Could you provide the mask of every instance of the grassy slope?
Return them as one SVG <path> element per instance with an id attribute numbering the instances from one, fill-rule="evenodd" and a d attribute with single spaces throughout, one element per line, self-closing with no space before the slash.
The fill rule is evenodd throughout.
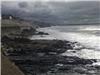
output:
<path id="1" fill-rule="evenodd" d="M 8 20 L 1 20 L 1 35 L 4 35 L 12 32 L 16 32 L 20 31 L 20 26 L 19 28 L 18 23 L 15 23 L 17 22 L 10 20 L 12 21 Z"/>
<path id="2" fill-rule="evenodd" d="M 8 20 L 2 20 L 1 25 L 1 27 L 13 27 L 18 26 L 18 23 L 16 21 Z"/>
<path id="3" fill-rule="evenodd" d="M 16 20 L 2 19 L 1 22 L 1 35 L 3 35 L 11 33 L 18 33 L 22 30 L 20 29 L 26 28 L 27 29 L 34 26 L 31 25 L 33 24 L 28 23 L 30 22 Z"/>
<path id="4" fill-rule="evenodd" d="M 1 27 L 14 27 L 19 26 L 19 27 L 23 26 L 21 27 L 26 26 L 33 26 L 29 23 L 24 21 L 14 20 L 15 19 L 11 20 L 7 19 L 2 19 L 1 22 Z"/>

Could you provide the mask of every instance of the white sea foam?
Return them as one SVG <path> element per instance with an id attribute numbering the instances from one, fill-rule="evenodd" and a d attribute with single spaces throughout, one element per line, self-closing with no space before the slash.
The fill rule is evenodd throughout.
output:
<path id="1" fill-rule="evenodd" d="M 63 54 L 62 55 L 77 56 L 82 58 L 91 59 L 100 59 L 100 36 L 98 36 L 90 34 L 78 32 L 62 32 L 56 29 L 53 29 L 49 27 L 47 28 L 40 28 L 39 31 L 41 31 L 49 33 L 50 35 L 45 36 L 43 37 L 39 37 L 39 39 L 57 39 L 63 40 L 76 41 L 80 43 L 86 47 L 87 47 L 87 49 L 83 49 L 79 51 L 75 52 L 77 53 L 70 52 L 66 52 Z M 80 28 L 80 32 L 82 29 L 87 30 L 88 30 L 88 26 L 87 28 L 83 27 L 85 28 Z M 32 37 L 32 39 L 38 39 L 37 37 L 35 38 Z M 89 30 L 96 30 L 92 28 L 92 29 Z M 100 29 L 99 27 L 98 31 Z"/>
<path id="2" fill-rule="evenodd" d="M 87 47 L 97 49 L 95 50 L 100 50 L 100 36 L 93 35 L 84 33 L 80 33 L 70 32 L 61 32 L 57 30 L 53 30 L 48 28 L 47 29 L 43 28 L 45 29 L 40 29 L 40 31 L 44 31 L 49 33 L 49 35 L 50 33 L 49 38 L 51 37 L 51 39 L 57 39 L 66 40 L 75 41 L 79 42 Z M 45 36 L 45 38 L 46 38 L 46 37 Z"/>
<path id="3" fill-rule="evenodd" d="M 61 38 L 68 40 L 74 41 L 78 41 L 79 42 L 87 47 L 93 48 L 97 50 L 100 50 L 100 36 L 92 35 L 87 34 L 73 33 L 63 33 L 59 36 L 61 36 Z"/>
<path id="4" fill-rule="evenodd" d="M 96 30 L 100 30 L 100 26 L 90 26 L 88 27 L 80 28 L 80 30 L 85 30 L 89 31 Z"/>
<path id="5" fill-rule="evenodd" d="M 63 56 L 67 56 L 65 55 L 70 56 L 76 56 L 81 58 L 90 59 L 100 59 L 100 52 L 99 51 L 95 51 L 90 49 L 84 49 L 74 52 L 72 51 L 74 50 L 67 51 L 64 53 L 62 53 Z"/>
<path id="6" fill-rule="evenodd" d="M 91 65 L 96 66 L 100 66 L 100 61 L 96 62 Z"/>

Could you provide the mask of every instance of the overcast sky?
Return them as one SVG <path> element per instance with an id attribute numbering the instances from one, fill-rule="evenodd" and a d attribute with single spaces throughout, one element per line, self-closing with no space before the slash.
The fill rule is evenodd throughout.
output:
<path id="1" fill-rule="evenodd" d="M 0 0 L 3 1 L 100 1 L 100 0 Z"/>
<path id="2" fill-rule="evenodd" d="M 21 1 L 23 2 L 13 1 L 8 1 L 10 2 L 6 1 L 2 2 L 2 14 L 12 14 L 18 16 L 22 18 L 27 19 L 42 21 L 44 22 L 44 21 L 52 23 L 74 23 L 76 22 L 81 23 L 85 22 L 83 23 L 92 22 L 99 22 L 100 20 L 100 2 L 93 2 L 88 0 L 86 1 L 84 0 L 84 2 L 79 0 L 78 0 L 77 1 L 81 1 L 79 2 L 70 2 L 68 3 L 69 0 L 60 0 L 59 1 L 63 1 L 61 2 L 59 2 L 58 1 L 58 0 L 56 0 L 57 2 L 55 2 L 54 1 L 52 2 L 47 2 L 52 0 L 40 0 L 42 1 L 38 0 L 40 1 L 36 0 L 31 0 L 34 2 L 30 2 L 29 0 L 26 1 L 28 2 Z M 76 1 L 77 0 L 75 0 L 72 1 Z M 48 1 L 46 2 L 43 1 Z M 98 0 L 94 0 L 96 1 Z M 64 2 L 65 1 L 67 2 Z"/>

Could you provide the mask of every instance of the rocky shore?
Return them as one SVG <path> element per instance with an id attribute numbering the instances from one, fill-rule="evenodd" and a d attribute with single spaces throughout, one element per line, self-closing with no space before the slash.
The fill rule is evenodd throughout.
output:
<path id="1" fill-rule="evenodd" d="M 79 75 L 99 75 L 100 73 L 100 66 L 93 66 L 92 64 L 98 60 L 95 59 L 87 59 L 81 58 L 74 56 L 62 56 L 61 54 L 67 51 L 67 50 L 75 50 L 73 49 L 79 50 L 85 47 L 81 46 L 77 48 L 75 45 L 77 44 L 77 42 L 73 42 L 62 40 L 32 40 L 25 38 L 12 38 L 7 36 L 3 36 L 5 37 L 2 37 L 2 48 L 5 48 L 5 52 L 4 50 L 3 53 L 4 55 L 9 57 L 9 59 L 13 62 L 23 71 L 25 75 L 68 75 L 66 74 L 72 75 L 74 74 Z M 76 51 L 72 51 L 74 52 Z M 72 72 L 73 74 L 71 74 Z"/>

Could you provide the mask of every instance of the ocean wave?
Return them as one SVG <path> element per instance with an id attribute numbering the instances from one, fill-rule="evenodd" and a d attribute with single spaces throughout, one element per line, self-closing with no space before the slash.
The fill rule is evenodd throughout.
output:
<path id="1" fill-rule="evenodd" d="M 72 41 L 76 41 L 82 44 L 83 45 L 87 46 L 85 47 L 93 48 L 97 50 L 100 50 L 100 36 L 93 35 L 84 33 L 80 33 L 70 32 L 61 32 L 57 30 L 53 30 L 49 28 L 43 28 L 39 30 L 42 31 L 47 32 L 51 35 L 48 35 L 54 38 L 52 39 L 56 38 L 54 39 L 67 40 Z M 49 36 L 49 38 L 50 38 L 50 37 Z"/>
<path id="2" fill-rule="evenodd" d="M 49 35 L 45 35 L 47 36 L 37 38 L 37 36 L 35 39 L 52 39 L 50 40 L 55 39 L 62 40 L 66 40 L 74 42 L 77 42 L 81 44 L 81 46 L 85 46 L 85 49 L 80 49 L 82 50 L 78 51 L 75 53 L 68 51 L 70 52 L 66 52 L 62 55 L 66 55 L 77 56 L 82 58 L 91 59 L 100 59 L 100 36 L 93 35 L 84 33 L 69 32 L 62 32 L 56 29 L 50 29 L 50 27 L 46 27 L 48 28 L 40 28 L 39 31 L 43 31 L 44 32 L 49 33 Z M 79 47 L 78 45 L 77 48 Z M 34 37 L 32 38 L 34 39 Z"/>
<path id="3" fill-rule="evenodd" d="M 89 31 L 90 31 L 94 30 L 92 31 L 96 30 L 100 30 L 100 26 L 90 26 L 88 27 L 81 28 L 78 30 L 82 30 L 86 31 L 84 30 Z"/>

